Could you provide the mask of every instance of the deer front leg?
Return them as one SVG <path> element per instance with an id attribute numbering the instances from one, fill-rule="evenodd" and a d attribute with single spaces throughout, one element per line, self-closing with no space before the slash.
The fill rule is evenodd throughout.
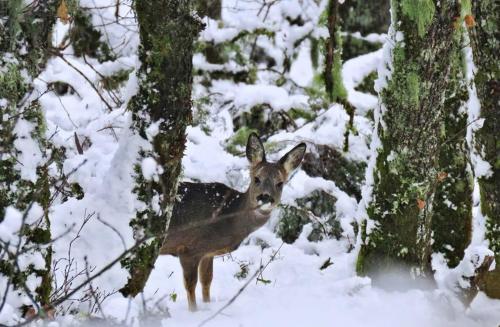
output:
<path id="1" fill-rule="evenodd" d="M 204 256 L 201 260 L 199 267 L 199 271 L 200 279 L 202 286 L 203 302 L 210 302 L 210 288 L 213 277 L 213 256 Z"/>
<path id="2" fill-rule="evenodd" d="M 183 270 L 184 284 L 187 293 L 189 309 L 192 312 L 197 310 L 196 299 L 195 291 L 197 282 L 198 274 L 198 266 L 200 261 L 198 257 L 180 256 L 180 262 Z"/>

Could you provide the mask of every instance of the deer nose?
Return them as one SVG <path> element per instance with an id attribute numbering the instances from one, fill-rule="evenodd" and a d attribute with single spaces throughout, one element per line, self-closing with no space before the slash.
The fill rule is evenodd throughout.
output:
<path id="1" fill-rule="evenodd" d="M 268 194 L 262 194 L 258 196 L 257 197 L 257 201 L 264 203 L 262 204 L 270 203 L 274 203 L 274 199 Z"/>

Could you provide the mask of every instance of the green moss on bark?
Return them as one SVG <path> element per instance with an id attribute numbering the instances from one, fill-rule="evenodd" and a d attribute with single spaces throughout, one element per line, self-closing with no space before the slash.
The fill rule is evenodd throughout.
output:
<path id="1" fill-rule="evenodd" d="M 475 19 L 475 23 L 469 30 L 474 58 L 477 69 L 474 79 L 481 108 L 481 118 L 485 119 L 482 128 L 476 132 L 476 144 L 478 152 L 484 155 L 484 159 L 491 165 L 491 173 L 479 178 L 479 183 L 481 199 L 481 209 L 486 218 L 486 237 L 489 242 L 490 249 L 496 254 L 496 270 L 489 273 L 483 286 L 483 290 L 491 297 L 500 298 L 500 260 L 500 202 L 500 86 L 500 69 L 498 64 L 499 42 L 500 9 L 498 1 L 490 0 L 472 1 L 472 14 Z"/>
<path id="2" fill-rule="evenodd" d="M 47 171 L 47 161 L 44 155 L 47 147 L 45 136 L 45 122 L 39 102 L 22 103 L 31 88 L 30 80 L 39 74 L 45 65 L 49 52 L 50 33 L 55 21 L 57 0 L 43 1 L 34 6 L 24 6 L 23 1 L 8 1 L 6 25 L 0 29 L 0 63 L 3 68 L 0 73 L 0 97 L 1 101 L 0 132 L 0 221 L 4 219 L 5 208 L 11 206 L 23 212 L 36 203 L 40 205 L 44 211 L 43 217 L 33 225 L 23 225 L 21 231 L 21 252 L 26 250 L 29 255 L 41 255 L 45 263 L 44 267 L 35 269 L 34 264 L 29 264 L 19 272 L 11 253 L 0 259 L 0 272 L 10 279 L 14 288 L 20 289 L 29 276 L 40 277 L 41 282 L 37 285 L 35 291 L 36 299 L 41 305 L 48 304 L 52 288 L 51 272 L 52 250 L 48 244 L 51 238 L 49 215 L 50 198 L 49 177 Z M 34 128 L 30 136 L 33 141 L 39 148 L 43 157 L 37 168 L 35 180 L 23 179 L 18 167 L 21 163 L 19 157 L 23 150 L 16 147 L 15 141 L 19 136 L 14 133 L 16 125 L 22 120 L 31 123 Z"/>
<path id="3" fill-rule="evenodd" d="M 156 0 L 135 2 L 141 41 L 139 55 L 142 64 L 138 73 L 139 81 L 139 90 L 129 103 L 129 109 L 132 113 L 132 130 L 140 136 L 151 143 L 152 150 L 142 149 L 139 154 L 140 160 L 152 157 L 163 170 L 158 179 L 148 179 L 143 176 L 140 167 L 140 162 L 135 166 L 136 178 L 134 191 L 147 208 L 138 211 L 135 218 L 131 220 L 130 225 L 134 231 L 135 238 L 139 242 L 152 237 L 153 241 L 140 244 L 127 258 L 122 261 L 122 265 L 129 270 L 130 277 L 127 283 L 120 291 L 124 296 L 134 296 L 142 291 L 167 234 L 172 208 L 177 190 L 177 185 L 181 170 L 181 163 L 186 141 L 186 127 L 191 121 L 192 56 L 194 48 L 194 41 L 202 27 L 198 19 L 192 16 L 191 0 Z M 146 134 L 146 130 L 152 122 L 159 125 L 159 132 L 150 140 Z"/>
<path id="4" fill-rule="evenodd" d="M 358 260 L 358 272 L 376 277 L 378 272 L 397 268 L 415 281 L 432 276 L 430 261 L 432 233 L 440 235 L 440 245 L 456 241 L 447 237 L 445 229 L 434 229 L 433 220 L 436 216 L 449 214 L 432 204 L 444 197 L 456 202 L 470 195 L 470 182 L 466 174 L 464 138 L 455 138 L 453 132 L 465 127 L 464 117 L 458 114 L 459 100 L 450 109 L 445 101 L 457 91 L 461 76 L 449 58 L 460 52 L 460 44 L 456 38 L 453 22 L 460 13 L 459 5 L 454 1 L 417 1 L 425 5 L 425 10 L 416 10 L 415 5 L 405 0 L 393 0 L 392 5 L 395 28 L 402 33 L 404 40 L 395 42 L 393 50 L 392 75 L 386 88 L 381 91 L 380 95 L 386 109 L 382 118 L 385 127 L 380 126 L 379 135 L 382 145 L 378 154 L 374 175 L 373 199 L 368 209 L 368 215 L 375 223 L 375 227 L 365 236 Z M 470 201 L 464 200 L 462 211 L 457 219 L 462 227 L 470 223 Z M 454 172 L 454 180 L 448 180 L 450 187 L 442 188 L 437 182 L 439 173 L 446 169 Z M 452 149 L 460 152 L 450 162 L 436 158 L 436 154 Z M 468 242 L 459 237 L 457 250 L 459 253 Z M 443 148 L 443 142 L 451 143 Z"/>
<path id="5" fill-rule="evenodd" d="M 406 16 L 417 25 L 417 29 L 419 37 L 423 37 L 433 20 L 435 11 L 435 5 L 433 0 L 401 0 L 401 5 L 402 13 Z"/>
<path id="6" fill-rule="evenodd" d="M 433 239 L 433 251 L 443 253 L 447 261 L 449 267 L 456 267 L 463 258 L 465 249 L 470 242 L 472 230 L 472 197 L 473 179 L 467 167 L 468 165 L 469 151 L 466 140 L 467 120 L 467 114 L 464 107 L 468 94 L 465 83 L 465 75 L 463 63 L 463 53 L 460 47 L 463 42 L 461 38 L 463 32 L 461 28 L 456 31 L 456 40 L 453 44 L 453 52 L 450 57 L 450 77 L 449 86 L 446 91 L 446 99 L 444 105 L 444 129 L 445 133 L 441 134 L 441 143 L 438 154 L 439 171 L 436 180 L 435 196 L 433 203 L 433 217 L 432 221 Z"/>
<path id="7" fill-rule="evenodd" d="M 325 53 L 324 83 L 326 92 L 330 101 L 333 102 L 338 102 L 345 101 L 347 97 L 347 92 L 343 84 L 342 76 L 341 72 L 342 68 L 342 38 L 340 34 L 340 28 L 339 5 L 338 0 L 330 0 L 327 7 L 327 25 L 329 33 L 329 37 L 325 41 L 325 45 L 324 49 Z"/>

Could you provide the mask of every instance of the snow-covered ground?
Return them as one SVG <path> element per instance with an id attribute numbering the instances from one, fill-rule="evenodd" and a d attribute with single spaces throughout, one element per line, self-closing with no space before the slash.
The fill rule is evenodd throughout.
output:
<path id="1" fill-rule="evenodd" d="M 163 321 L 163 326 L 195 326 L 215 312 L 234 296 L 245 281 L 234 277 L 241 271 L 240 264 L 250 263 L 248 277 L 263 263 L 265 264 L 279 247 L 279 254 L 269 263 L 262 276 L 269 284 L 253 281 L 237 299 L 234 303 L 206 325 L 211 326 L 411 326 L 459 327 L 489 326 L 497 327 L 500 322 L 500 301 L 489 300 L 483 294 L 478 297 L 467 311 L 460 302 L 449 293 L 441 290 L 414 290 L 391 292 L 372 287 L 369 278 L 356 277 L 353 270 L 355 257 L 354 253 L 346 253 L 344 246 L 335 240 L 312 244 L 301 237 L 294 245 L 283 244 L 265 227 L 252 235 L 249 245 L 242 246 L 230 256 L 219 257 L 214 263 L 214 278 L 212 289 L 213 303 L 200 305 L 200 311 L 193 314 L 187 310 L 187 300 L 183 288 L 180 266 L 176 258 L 168 256 L 159 259 L 147 287 L 145 297 L 156 292 L 166 295 L 175 292 L 179 296 L 174 304 L 167 295 L 165 301 L 172 317 Z M 260 245 L 251 245 L 257 239 L 264 240 L 270 247 L 263 250 Z M 329 257 L 334 264 L 323 270 L 319 269 Z M 201 301 L 201 290 L 197 289 L 198 301 Z"/>

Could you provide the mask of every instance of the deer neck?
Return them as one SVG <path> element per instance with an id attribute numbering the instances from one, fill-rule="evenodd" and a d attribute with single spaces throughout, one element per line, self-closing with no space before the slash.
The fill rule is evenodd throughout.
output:
<path id="1" fill-rule="evenodd" d="M 241 211 L 246 214 L 239 215 L 238 218 L 249 227 L 247 228 L 252 232 L 259 228 L 267 222 L 271 214 L 272 211 L 265 213 L 257 209 L 257 203 L 255 200 L 255 196 L 252 195 L 250 188 L 242 195 L 242 207 Z"/>

